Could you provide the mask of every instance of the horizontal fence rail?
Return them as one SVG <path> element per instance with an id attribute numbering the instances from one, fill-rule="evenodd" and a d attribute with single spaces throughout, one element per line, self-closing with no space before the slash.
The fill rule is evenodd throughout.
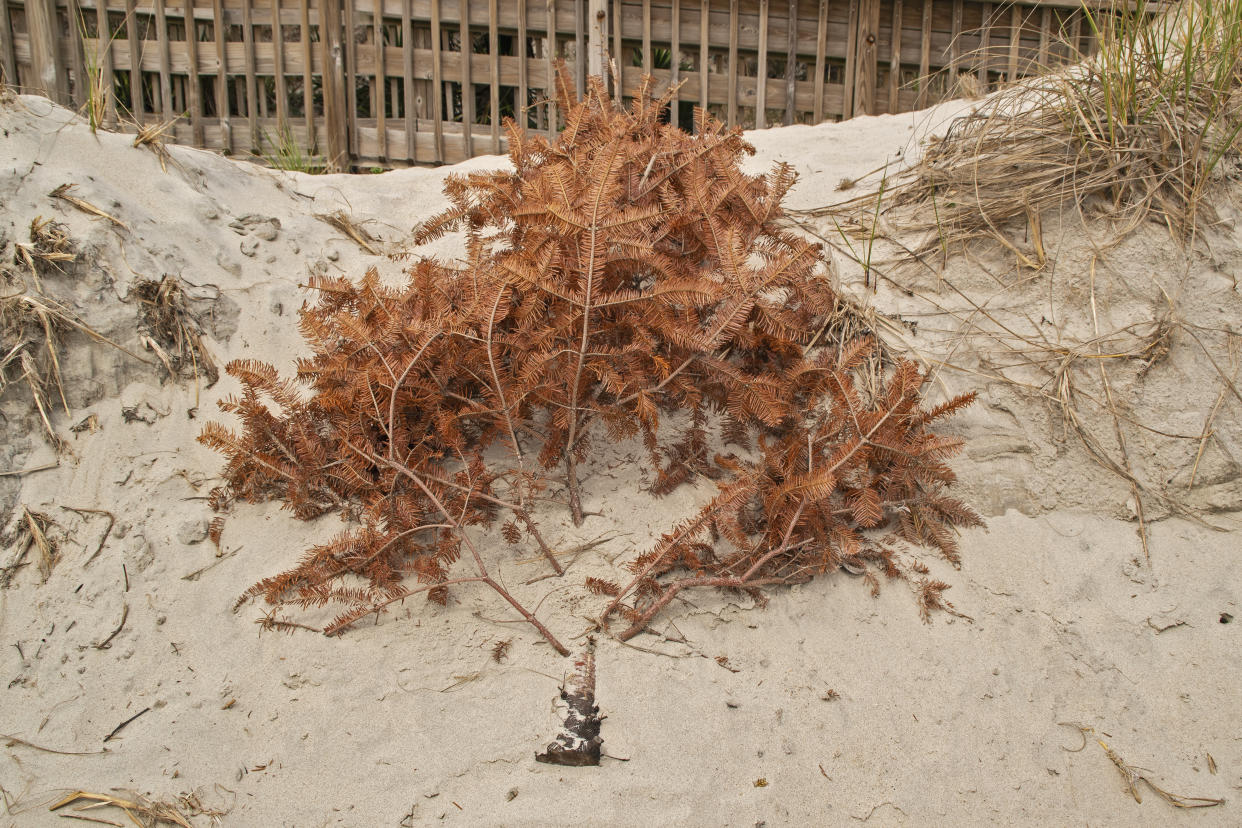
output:
<path id="1" fill-rule="evenodd" d="M 659 90 L 676 87 L 668 117 L 690 130 L 696 106 L 731 124 L 751 128 L 908 111 L 953 96 L 976 93 L 1092 51 L 1092 31 L 1078 0 L 1035 0 L 1004 4 L 966 0 L 145 0 L 0 0 L 0 70 L 6 83 L 80 109 L 100 126 L 131 131 L 160 124 L 164 139 L 237 154 L 251 154 L 283 166 L 342 169 L 449 163 L 506 149 L 503 118 L 553 138 L 564 119 L 550 91 L 557 61 L 564 60 L 581 95 L 592 48 L 606 48 L 623 93 L 633 93 L 644 75 L 652 75 Z"/>

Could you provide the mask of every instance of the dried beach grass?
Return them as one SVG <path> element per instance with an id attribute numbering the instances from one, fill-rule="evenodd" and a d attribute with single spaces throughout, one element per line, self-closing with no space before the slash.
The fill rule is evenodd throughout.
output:
<path id="1" fill-rule="evenodd" d="M 1242 124 L 1242 0 L 1192 0 L 1158 13 L 1144 2 L 1084 14 L 1099 43 L 1098 53 L 1077 65 L 1024 80 L 988 98 L 971 113 L 955 120 L 944 137 L 930 145 L 918 163 L 892 177 L 885 194 L 885 217 L 906 231 L 923 234 L 923 242 L 909 252 L 916 257 L 947 253 L 975 239 L 989 238 L 1012 250 L 1026 266 L 1036 270 L 1044 264 L 1038 217 L 1047 209 L 1098 207 L 1115 219 L 1119 238 L 1155 214 L 1181 239 L 1192 236 L 1204 208 L 1204 195 L 1222 159 L 1239 154 Z M 841 215 L 854 222 L 858 235 L 875 231 L 850 215 L 868 210 L 878 197 L 872 192 L 847 202 L 807 212 L 812 215 Z M 1019 251 L 1004 234 L 1017 223 L 1030 228 L 1033 251 Z"/>
<path id="2" fill-rule="evenodd" d="M 206 377 L 208 388 L 218 380 L 219 370 L 202 340 L 203 330 L 189 306 L 181 278 L 166 274 L 161 280 L 146 279 L 136 282 L 131 294 L 140 304 L 139 322 L 140 328 L 140 340 L 145 347 L 155 353 L 172 378 L 192 376 L 197 384 L 201 377 Z"/>
<path id="3" fill-rule="evenodd" d="M 372 255 L 379 255 L 379 252 L 374 245 L 378 240 L 343 211 L 338 210 L 328 214 L 315 214 L 315 217 L 342 232 L 352 240 L 362 249 Z"/>
<path id="4" fill-rule="evenodd" d="M 194 828 L 189 819 L 178 806 L 133 795 L 129 799 L 107 794 L 94 793 L 79 790 L 69 794 L 49 807 L 52 812 L 77 802 L 85 800 L 86 804 L 80 805 L 72 810 L 78 812 L 110 806 L 120 809 L 130 820 L 133 824 L 145 828 L 151 828 L 163 824 L 169 824 L 189 828 Z M 85 818 L 72 812 L 61 816 Z M 219 812 L 203 811 L 209 815 L 218 815 Z M 104 824 L 120 824 L 105 821 Z M 93 819 L 89 821 L 103 821 Z"/>
<path id="5" fill-rule="evenodd" d="M 1077 748 L 1062 748 L 1068 752 L 1079 752 L 1086 747 L 1088 734 L 1094 737 L 1096 742 L 1119 771 L 1131 796 L 1139 803 L 1143 801 L 1139 785 L 1145 784 L 1162 799 L 1174 807 L 1185 809 L 1211 807 L 1223 804 L 1225 800 L 1212 798 L 1189 796 L 1173 793 L 1156 784 L 1151 777 L 1151 772 L 1128 763 L 1108 744 L 1099 737 L 1095 728 L 1072 722 L 1061 722 L 1060 725 L 1077 729 L 1083 738 L 1082 746 Z"/>
<path id="6" fill-rule="evenodd" d="M 133 124 L 137 131 L 133 143 L 134 147 L 146 146 L 157 156 L 163 172 L 167 173 L 167 161 L 174 161 L 165 145 L 165 141 L 170 135 L 173 127 L 179 118 L 175 117 L 163 122 L 143 125 Z"/>
<path id="7" fill-rule="evenodd" d="M 107 344 L 140 361 L 149 364 L 146 360 L 85 324 L 63 305 L 50 297 L 26 292 L 24 283 L 20 289 L 0 297 L 0 395 L 10 386 L 24 381 L 28 386 L 48 440 L 59 452 L 67 447 L 52 426 L 52 388 L 64 411 L 68 414 L 70 409 L 65 396 L 58 353 L 63 333 L 70 329 L 79 330 L 97 341 Z M 41 352 L 47 353 L 42 366 L 38 357 Z"/>
<path id="8" fill-rule="evenodd" d="M 38 216 L 31 223 L 29 229 L 29 243 L 15 243 L 15 257 L 25 264 L 36 287 L 41 290 L 41 281 L 38 264 L 45 263 L 58 268 L 57 263 L 75 261 L 76 255 L 72 249 L 72 242 L 67 233 L 67 229 L 63 224 Z"/>

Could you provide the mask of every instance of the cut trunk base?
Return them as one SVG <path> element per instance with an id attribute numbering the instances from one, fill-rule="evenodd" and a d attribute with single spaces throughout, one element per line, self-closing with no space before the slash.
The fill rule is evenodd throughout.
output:
<path id="1" fill-rule="evenodd" d="M 569 504 L 574 525 L 581 526 L 584 521 L 584 517 L 581 506 L 580 489 L 576 467 L 576 461 L 571 450 L 566 453 L 566 473 Z"/>
<path id="2" fill-rule="evenodd" d="M 583 655 L 575 663 L 575 673 L 559 694 L 568 706 L 563 727 L 555 742 L 550 743 L 544 753 L 536 754 L 536 762 L 568 766 L 598 766 L 600 762 L 602 740 L 600 733 L 602 719 L 598 714 L 599 710 L 595 703 L 595 667 L 594 660 L 595 640 L 590 637 Z"/>

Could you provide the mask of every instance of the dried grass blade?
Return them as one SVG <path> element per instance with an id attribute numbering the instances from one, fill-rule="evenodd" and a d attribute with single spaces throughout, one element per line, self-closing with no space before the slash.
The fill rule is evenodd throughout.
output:
<path id="1" fill-rule="evenodd" d="M 330 214 L 315 214 L 316 218 L 328 224 L 344 233 L 362 249 L 372 255 L 379 255 L 379 251 L 371 244 L 377 240 L 364 229 L 355 223 L 352 219 L 342 211 L 338 210 Z"/>
<path id="2" fill-rule="evenodd" d="M 84 200 L 68 194 L 69 190 L 76 185 L 70 184 L 63 184 L 51 192 L 48 196 L 61 199 L 68 202 L 84 212 L 107 220 L 116 226 L 126 230 L 130 229 L 126 223 Z"/>

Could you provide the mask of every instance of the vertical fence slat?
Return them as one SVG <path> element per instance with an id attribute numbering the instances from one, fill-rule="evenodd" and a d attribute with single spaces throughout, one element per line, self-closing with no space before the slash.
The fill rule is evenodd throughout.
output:
<path id="1" fill-rule="evenodd" d="M 70 68 L 72 75 L 71 99 L 75 107 L 80 108 L 86 103 L 87 81 L 84 56 L 84 16 L 78 0 L 68 0 L 67 9 L 70 46 Z M 8 0 L 0 0 L 1 4 Z"/>
<path id="2" fill-rule="evenodd" d="M 889 92 L 888 113 L 899 113 L 898 97 L 900 89 L 902 29 L 903 15 L 903 0 L 893 0 L 893 7 L 892 30 L 890 41 L 889 82 Z"/>
<path id="3" fill-rule="evenodd" d="M 346 158 L 351 161 L 359 153 L 361 146 L 358 110 L 357 83 L 358 66 L 357 43 L 354 35 L 357 18 L 357 10 L 354 0 L 344 0 L 343 14 L 344 18 L 344 54 L 346 117 L 348 147 Z"/>
<path id="4" fill-rule="evenodd" d="M 357 120 L 346 111 L 346 97 L 342 84 L 345 77 L 346 60 L 342 42 L 341 9 L 340 0 L 318 0 L 320 33 L 323 55 L 322 91 L 328 148 L 325 161 L 328 171 L 348 170 L 349 164 L 349 121 Z"/>
<path id="5" fill-rule="evenodd" d="M 759 11 L 759 33 L 758 52 L 756 67 L 755 127 L 761 129 L 766 127 L 766 104 L 768 33 L 768 23 L 770 16 L 769 0 L 760 0 Z"/>
<path id="6" fill-rule="evenodd" d="M 675 125 L 680 126 L 680 94 L 679 90 L 680 80 L 680 0 L 672 0 L 670 42 L 670 56 L 671 84 L 674 90 L 671 102 L 671 122 Z"/>
<path id="7" fill-rule="evenodd" d="M 528 124 L 528 101 L 529 97 L 528 58 L 527 13 L 526 0 L 517 0 L 518 18 L 518 44 L 517 53 L 520 59 L 518 63 L 518 80 L 517 97 L 514 108 L 515 119 L 521 128 L 526 128 Z"/>
<path id="8" fill-rule="evenodd" d="M 25 12 L 31 63 L 31 71 L 24 86 L 26 91 L 56 99 L 57 83 L 55 61 L 56 41 L 54 32 L 55 10 L 54 0 L 26 0 Z"/>
<path id="9" fill-rule="evenodd" d="M 159 103 L 160 107 L 160 119 L 166 121 L 175 117 L 172 102 L 171 75 L 170 66 L 170 50 L 165 0 L 155 0 L 154 5 L 158 51 L 160 87 Z"/>
<path id="10" fill-rule="evenodd" d="M 709 62 L 709 38 L 710 16 L 710 0 L 701 0 L 700 13 L 700 48 L 699 53 L 700 83 L 699 106 L 706 113 L 709 103 L 709 87 L 710 83 Z"/>
<path id="11" fill-rule="evenodd" d="M 962 36 L 963 16 L 963 0 L 953 0 L 951 30 L 948 67 L 949 95 L 955 95 L 959 84 L 958 77 L 958 72 L 960 56 L 960 40 Z"/>
<path id="12" fill-rule="evenodd" d="M 497 0 L 489 0 L 489 48 L 491 79 L 490 88 L 490 102 L 491 148 L 492 154 L 500 154 L 500 55 L 498 25 L 498 9 Z"/>
<path id="13" fill-rule="evenodd" d="M 1042 68 L 1047 68 L 1049 64 L 1050 17 L 1051 17 L 1050 9 L 1046 7 L 1041 10 L 1040 36 L 1039 45 L 1039 66 Z"/>
<path id="14" fill-rule="evenodd" d="M 288 133 L 287 90 L 285 71 L 286 65 L 284 47 L 284 34 L 281 20 L 282 0 L 271 0 L 273 54 L 274 62 L 274 85 L 276 100 L 276 114 L 279 134 L 282 136 Z"/>
<path id="15" fill-rule="evenodd" d="M 819 7 L 814 76 L 814 98 L 812 119 L 817 124 L 824 120 L 825 68 L 825 59 L 827 47 L 828 0 L 820 0 Z"/>
<path id="16" fill-rule="evenodd" d="M 223 12 L 222 0 L 212 0 L 217 67 L 216 72 L 216 90 L 217 112 L 221 124 L 223 149 L 229 152 L 233 151 L 233 144 L 228 94 L 228 70 L 226 40 L 226 31 Z M 134 87 L 131 80 L 131 92 Z"/>
<path id="17" fill-rule="evenodd" d="M 90 81 L 99 85 L 98 94 L 103 98 L 103 123 L 112 129 L 117 123 L 112 45 L 114 40 L 108 15 L 108 0 L 96 0 L 97 41 L 95 59 L 99 78 Z M 0 0 L 0 4 L 4 4 L 7 0 Z"/>
<path id="18" fill-rule="evenodd" d="M 589 76 L 601 77 L 607 89 L 607 79 L 609 75 L 607 63 L 609 29 L 608 24 L 608 0 L 589 0 L 587 8 L 587 71 Z"/>
<path id="19" fill-rule="evenodd" d="M 850 0 L 848 19 L 846 53 L 843 83 L 844 87 L 843 106 L 843 118 L 853 117 L 855 110 L 855 94 L 857 63 L 859 17 L 862 0 Z"/>
<path id="20" fill-rule="evenodd" d="M 610 57 L 612 64 L 615 68 L 616 75 L 615 82 L 617 86 L 615 93 L 618 98 L 622 96 L 626 88 L 626 74 L 624 62 L 624 53 L 622 33 L 622 5 L 621 0 L 612 0 L 613 51 Z"/>
<path id="21" fill-rule="evenodd" d="M 413 15 L 412 0 L 402 0 L 402 15 L 401 28 L 402 36 L 404 125 L 406 141 L 405 157 L 412 163 L 417 162 L 416 122 L 415 109 L 415 94 L 414 90 L 415 74 L 413 35 Z"/>
<path id="22" fill-rule="evenodd" d="M 993 7 L 991 3 L 986 2 L 982 4 L 982 24 L 980 30 L 980 47 L 978 55 L 978 65 L 977 72 L 981 93 L 985 94 L 988 90 L 991 56 L 990 51 Z"/>
<path id="23" fill-rule="evenodd" d="M 142 78 L 141 62 L 145 44 L 145 26 L 140 29 L 135 0 L 126 0 L 126 20 L 127 44 L 129 48 L 130 94 L 129 116 L 141 124 L 145 118 L 144 85 Z"/>
<path id="24" fill-rule="evenodd" d="M 1017 79 L 1021 33 L 1023 24 L 1022 15 L 1019 7 L 1015 5 L 1011 10 L 1009 55 L 1008 68 L 1005 81 L 1012 83 Z"/>
<path id="25" fill-rule="evenodd" d="M 642 71 L 644 75 L 651 75 L 653 65 L 651 27 L 651 0 L 642 0 Z"/>
<path id="26" fill-rule="evenodd" d="M 928 88 L 930 81 L 930 52 L 931 48 L 933 0 L 923 0 L 922 13 L 922 26 L 919 75 L 919 88 L 916 106 L 920 109 L 925 108 L 928 104 Z"/>
<path id="27" fill-rule="evenodd" d="M 251 151 L 257 153 L 260 149 L 258 137 L 258 102 L 253 22 L 252 0 L 242 0 L 242 30 L 245 60 L 244 64 L 247 119 Z"/>
<path id="28" fill-rule="evenodd" d="M 798 34 L 798 0 L 789 0 L 789 26 L 788 30 L 786 68 L 785 74 L 786 86 L 785 92 L 786 102 L 783 124 L 789 125 L 793 124 L 796 93 L 797 40 Z"/>
<path id="29" fill-rule="evenodd" d="M 185 32 L 187 57 L 189 65 L 188 74 L 188 92 L 191 129 L 194 143 L 199 146 L 205 146 L 202 106 L 197 33 L 197 26 L 194 16 L 194 0 L 183 0 L 182 10 Z M 105 0 L 95 0 L 102 4 Z"/>
<path id="30" fill-rule="evenodd" d="M 58 7 L 58 0 L 48 0 L 48 11 L 52 41 L 52 63 L 54 68 L 55 90 L 53 97 L 60 105 L 71 106 L 71 101 L 69 95 L 69 70 L 65 58 L 65 46 L 63 42 Z"/>
<path id="31" fill-rule="evenodd" d="M 459 40 L 461 63 L 461 120 L 463 131 L 463 148 L 466 158 L 474 157 L 472 127 L 474 119 L 474 100 L 472 76 L 472 48 L 469 25 L 469 0 L 459 0 L 460 20 L 460 31 Z"/>
<path id="32" fill-rule="evenodd" d="M 544 52 L 545 66 L 545 89 L 548 141 L 555 141 L 558 129 L 557 118 L 556 86 L 554 72 L 554 59 L 556 51 L 556 45 L 555 0 L 546 0 L 545 11 L 545 31 L 546 35 Z"/>
<path id="33" fill-rule="evenodd" d="M 317 149 L 317 134 L 314 113 L 313 78 L 313 55 L 310 34 L 310 10 L 311 0 L 300 0 L 300 36 L 302 49 L 303 71 L 302 85 L 303 107 L 303 116 L 307 138 L 306 146 L 309 152 Z M 322 20 L 320 31 L 322 35 Z"/>
<path id="34" fill-rule="evenodd" d="M 585 94 L 585 83 L 587 66 L 586 55 L 587 42 L 586 37 L 586 28 L 584 16 L 584 0 L 573 0 L 575 49 L 574 64 L 575 87 L 577 99 L 581 100 Z"/>
<path id="35" fill-rule="evenodd" d="M 876 114 L 876 93 L 878 65 L 878 51 L 877 46 L 880 5 L 879 0 L 863 0 L 859 14 L 858 53 L 856 64 L 854 114 Z"/>
<path id="36" fill-rule="evenodd" d="M 737 108 L 738 84 L 738 0 L 730 0 L 729 54 L 728 59 L 729 66 L 728 73 L 728 126 L 737 126 L 738 119 Z"/>
<path id="37" fill-rule="evenodd" d="M 389 156 L 387 141 L 387 107 L 384 34 L 383 13 L 383 0 L 372 0 L 373 4 L 372 24 L 375 61 L 372 89 L 373 113 L 377 122 L 377 153 L 382 160 Z"/>
<path id="38" fill-rule="evenodd" d="M 8 6 L 8 0 L 0 0 L 0 66 L 3 70 L 5 83 L 14 88 L 18 87 L 17 67 L 16 58 L 13 46 L 13 33 L 10 14 Z M 101 4 L 104 0 L 98 0 Z"/>
<path id="39" fill-rule="evenodd" d="M 432 62 L 432 84 L 433 124 L 435 147 L 435 161 L 439 164 L 445 163 L 443 125 L 444 114 L 443 109 L 442 50 L 442 40 L 443 34 L 440 22 L 440 0 L 431 0 Z"/>

